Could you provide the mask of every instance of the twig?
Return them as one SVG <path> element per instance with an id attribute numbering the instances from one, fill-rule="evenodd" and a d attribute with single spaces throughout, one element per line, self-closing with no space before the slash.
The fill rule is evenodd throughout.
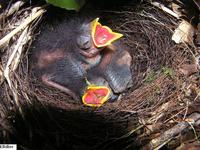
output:
<path id="1" fill-rule="evenodd" d="M 169 14 L 176 18 L 179 18 L 179 16 L 174 12 L 168 8 L 164 6 L 164 5 L 157 2 L 151 2 L 152 5 L 159 8 L 160 9 Z"/>
<path id="2" fill-rule="evenodd" d="M 18 11 L 20 7 L 24 5 L 26 3 L 23 1 L 18 1 L 14 3 L 9 9 L 4 12 L 5 13 L 0 14 L 0 20 L 4 18 L 4 17 L 8 17 L 14 13 L 14 12 Z"/>
<path id="3" fill-rule="evenodd" d="M 184 121 L 188 113 L 189 103 L 189 101 L 187 99 L 185 111 L 183 119 Z"/>
<path id="4" fill-rule="evenodd" d="M 199 123 L 200 118 L 200 114 L 198 113 L 194 113 L 192 114 L 184 121 L 179 123 L 170 129 L 166 131 L 158 137 L 151 140 L 150 143 L 143 147 L 145 148 L 143 149 L 147 148 L 158 149 L 165 145 L 166 144 L 172 139 L 180 133 L 185 130 L 192 125 L 198 126 L 200 122 Z"/>
<path id="5" fill-rule="evenodd" d="M 196 131 L 193 125 L 195 123 L 187 121 L 192 129 L 194 133 L 196 140 L 198 140 L 198 136 Z"/>
<path id="6" fill-rule="evenodd" d="M 177 113 L 173 115 L 169 118 L 163 122 L 164 124 L 171 120 L 177 116 L 184 111 L 185 111 L 186 108 L 185 108 L 181 110 Z"/>
<path id="7" fill-rule="evenodd" d="M 42 15 L 45 11 L 46 10 L 39 8 L 41 7 L 37 7 L 33 9 L 32 12 L 28 18 L 27 18 L 23 21 L 22 21 L 21 25 L 16 28 L 8 34 L 1 39 L 0 42 L 0 47 L 1 47 L 8 41 L 17 33 L 23 29 L 28 26 L 29 22 L 30 23 L 35 19 Z"/>

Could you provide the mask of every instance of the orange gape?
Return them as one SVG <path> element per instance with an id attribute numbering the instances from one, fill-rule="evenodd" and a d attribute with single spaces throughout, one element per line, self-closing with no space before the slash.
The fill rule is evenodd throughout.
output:
<path id="1" fill-rule="evenodd" d="M 94 44 L 97 48 L 109 46 L 112 42 L 118 39 L 123 36 L 122 34 L 113 32 L 109 27 L 105 26 L 103 26 L 98 22 L 99 18 L 96 18 L 95 20 L 91 22 L 91 31 L 92 39 Z M 87 106 L 95 107 L 99 107 L 105 102 L 108 100 L 111 92 L 109 88 L 105 86 L 98 86 L 89 84 L 82 98 L 83 103 Z"/>
<path id="2" fill-rule="evenodd" d="M 123 35 L 119 33 L 113 32 L 109 27 L 105 26 L 103 26 L 98 22 L 99 18 L 96 18 L 95 20 L 91 22 L 91 24 L 92 34 L 91 32 L 93 42 L 96 47 L 104 47 L 109 45 L 114 41 L 122 37 Z"/>
<path id="3" fill-rule="evenodd" d="M 101 86 L 89 85 L 86 90 L 82 98 L 83 103 L 87 106 L 96 107 L 100 107 L 103 103 L 107 101 L 110 95 L 110 90 L 109 88 L 105 86 Z"/>
<path id="4" fill-rule="evenodd" d="M 132 85 L 132 77 L 130 69 L 131 57 L 120 42 L 115 41 L 123 35 L 121 34 L 113 32 L 109 27 L 103 26 L 98 22 L 99 18 L 98 18 L 93 21 L 89 22 L 83 18 L 77 19 L 73 18 L 70 20 L 58 23 L 61 25 L 53 27 L 53 31 L 51 26 L 45 25 L 44 30 L 35 42 L 32 49 L 31 59 L 33 59 L 32 67 L 34 73 L 46 86 L 54 88 L 64 92 L 73 97 L 74 100 L 82 98 L 81 99 L 84 105 L 94 107 L 101 107 L 109 98 L 116 99 L 116 96 Z M 87 81 L 87 77 L 93 83 L 91 84 Z"/>

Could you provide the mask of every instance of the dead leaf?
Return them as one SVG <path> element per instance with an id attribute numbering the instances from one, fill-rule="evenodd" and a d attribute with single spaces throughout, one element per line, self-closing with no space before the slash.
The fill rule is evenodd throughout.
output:
<path id="1" fill-rule="evenodd" d="M 186 64 L 182 65 L 179 69 L 180 72 L 186 76 L 188 76 L 192 75 L 192 74 L 197 72 L 198 70 L 197 65 L 195 64 Z"/>
<path id="2" fill-rule="evenodd" d="M 177 44 L 180 43 L 185 42 L 191 45 L 192 45 L 193 41 L 193 37 L 195 33 L 195 29 L 191 24 L 186 21 L 182 21 L 179 25 L 177 29 L 175 31 L 172 37 L 172 40 L 176 42 Z"/>

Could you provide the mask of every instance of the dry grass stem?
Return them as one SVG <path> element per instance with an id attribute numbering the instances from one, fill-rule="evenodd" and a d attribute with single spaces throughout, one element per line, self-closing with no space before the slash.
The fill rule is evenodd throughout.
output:
<path id="1" fill-rule="evenodd" d="M 151 2 L 152 5 L 159 8 L 160 9 L 169 14 L 176 18 L 179 18 L 179 16 L 174 12 L 168 8 L 164 6 L 164 5 L 157 2 Z"/>
<path id="2" fill-rule="evenodd" d="M 32 10 L 32 11 L 28 18 L 24 19 L 20 25 L 12 31 L 9 33 L 4 37 L 0 40 L 0 47 L 1 47 L 7 42 L 16 34 L 26 27 L 34 20 L 42 15 L 45 11 L 44 9 L 41 9 L 41 7 L 37 7 L 33 9 Z"/>
<path id="3" fill-rule="evenodd" d="M 4 18 L 8 17 L 19 10 L 21 6 L 22 6 L 26 3 L 23 1 L 19 1 L 15 2 L 14 4 L 12 4 L 10 8 L 5 11 L 3 12 L 5 13 L 0 14 L 0 20 L 2 20 Z"/>
<path id="4" fill-rule="evenodd" d="M 145 147 L 150 147 L 154 149 L 159 149 L 167 143 L 172 139 L 183 131 L 187 129 L 191 126 L 191 124 L 193 125 L 198 126 L 197 121 L 200 120 L 200 114 L 198 113 L 194 113 L 190 115 L 186 120 L 186 121 L 181 122 L 176 125 L 170 129 L 166 131 L 158 137 L 151 140 L 151 141 L 148 146 L 147 144 Z M 189 121 L 190 123 L 187 122 Z"/>
<path id="5" fill-rule="evenodd" d="M 30 37 L 30 32 L 28 32 L 28 27 L 26 27 L 22 33 L 19 38 L 16 42 L 17 43 L 12 45 L 14 46 L 10 48 L 13 49 L 12 53 L 8 60 L 5 68 L 3 72 L 4 72 L 4 76 L 6 80 L 7 81 L 11 91 L 12 91 L 14 99 L 21 112 L 22 114 L 22 112 L 19 101 L 18 96 L 17 87 L 14 87 L 16 86 L 12 84 L 11 78 L 10 78 L 12 73 L 14 73 L 20 61 L 21 56 L 24 49 L 23 48 L 24 45 L 29 41 Z"/>

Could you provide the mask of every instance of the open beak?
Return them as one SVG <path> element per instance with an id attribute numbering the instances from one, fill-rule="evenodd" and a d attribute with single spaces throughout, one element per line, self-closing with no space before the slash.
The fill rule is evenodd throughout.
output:
<path id="1" fill-rule="evenodd" d="M 98 21 L 99 21 L 99 18 L 97 18 L 90 23 L 91 27 L 91 31 L 92 39 L 94 43 L 95 46 L 99 48 L 100 47 L 104 47 L 109 45 L 114 41 L 122 37 L 123 35 L 119 33 L 113 32 L 110 28 L 106 26 L 102 26 Z"/>
<path id="2" fill-rule="evenodd" d="M 110 94 L 110 90 L 109 88 L 105 86 L 101 86 L 89 85 L 86 90 L 83 96 L 82 95 L 82 100 L 84 104 L 84 105 L 92 107 L 99 107 L 103 105 L 109 98 Z"/>

